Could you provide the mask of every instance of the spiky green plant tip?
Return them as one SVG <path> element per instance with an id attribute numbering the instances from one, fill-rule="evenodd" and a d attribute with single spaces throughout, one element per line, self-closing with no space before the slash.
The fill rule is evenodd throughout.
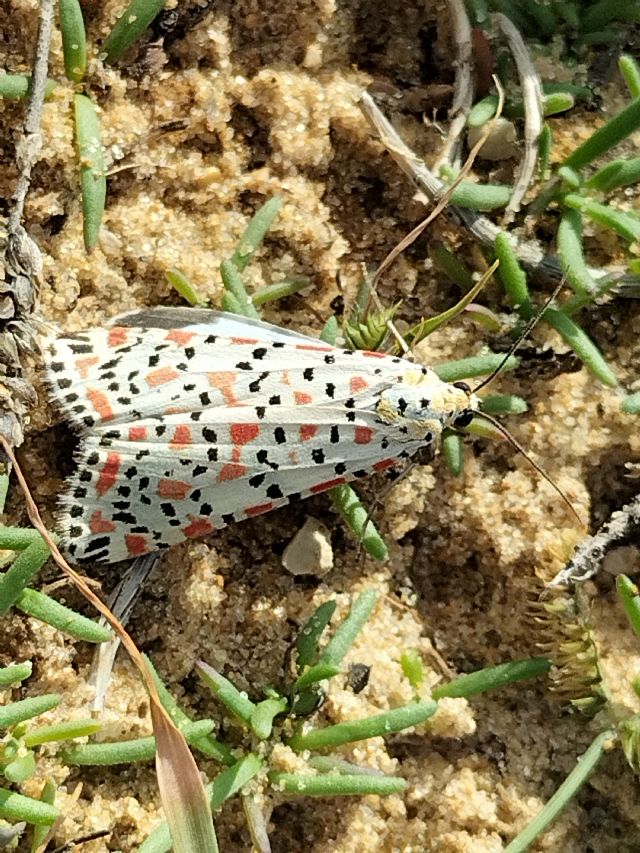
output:
<path id="1" fill-rule="evenodd" d="M 538 646 L 548 657 L 553 665 L 549 675 L 551 692 L 570 709 L 591 718 L 607 704 L 608 696 L 600 668 L 598 650 L 589 625 L 582 608 L 573 596 L 560 589 L 552 588 L 546 591 L 546 598 L 541 600 L 537 597 L 531 604 L 532 618 L 539 637 Z"/>

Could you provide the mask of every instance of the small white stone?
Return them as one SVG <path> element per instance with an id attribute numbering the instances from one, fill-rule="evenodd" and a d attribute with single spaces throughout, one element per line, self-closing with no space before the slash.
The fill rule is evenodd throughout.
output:
<path id="1" fill-rule="evenodd" d="M 286 570 L 295 575 L 303 575 L 307 574 L 323 576 L 333 567 L 333 554 L 328 527 L 315 518 L 309 518 L 287 546 L 282 556 L 282 564 Z"/>
<path id="2" fill-rule="evenodd" d="M 486 160 L 495 161 L 510 159 L 517 154 L 517 147 L 516 142 L 517 136 L 515 125 L 510 121 L 500 116 L 496 121 L 481 149 L 478 156 Z M 467 141 L 470 149 L 476 144 L 486 131 L 486 126 L 469 128 Z"/>
<path id="3" fill-rule="evenodd" d="M 99 240 L 101 249 L 107 257 L 117 256 L 121 254 L 123 250 L 123 246 L 121 238 L 115 233 L 102 226 L 100 229 Z"/>
<path id="4" fill-rule="evenodd" d="M 321 66 L 323 57 L 321 44 L 313 43 L 307 47 L 303 62 L 303 66 L 310 69 L 314 69 Z"/>

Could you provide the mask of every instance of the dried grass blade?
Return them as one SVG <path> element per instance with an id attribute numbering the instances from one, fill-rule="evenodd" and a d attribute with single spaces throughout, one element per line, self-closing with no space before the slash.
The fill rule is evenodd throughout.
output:
<path id="1" fill-rule="evenodd" d="M 24 495 L 28 516 L 33 526 L 49 546 L 54 561 L 82 594 L 104 617 L 118 635 L 140 674 L 149 694 L 151 715 L 156 741 L 156 764 L 160 793 L 170 827 L 175 849 L 182 853 L 217 853 L 218 847 L 205 789 L 197 767 L 184 737 L 161 705 L 153 677 L 135 643 L 120 622 L 94 592 L 81 575 L 68 564 L 43 523 L 24 476 L 8 441 L 0 433 L 0 443 L 13 467 Z M 190 830 L 185 834 L 185 825 Z"/>

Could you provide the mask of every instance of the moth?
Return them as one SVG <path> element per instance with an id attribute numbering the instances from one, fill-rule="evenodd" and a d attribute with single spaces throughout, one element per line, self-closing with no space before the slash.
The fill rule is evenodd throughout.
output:
<path id="1" fill-rule="evenodd" d="M 65 552 L 74 561 L 114 562 L 161 550 L 396 465 L 439 440 L 445 427 L 465 428 L 480 404 L 464 383 L 445 383 L 430 369 L 401 358 L 376 352 L 346 350 L 270 324 L 220 312 L 194 309 L 159 308 L 122 316 L 115 325 L 51 339 L 45 347 L 46 377 L 51 400 L 80 438 L 75 471 L 66 482 L 59 509 L 59 527 Z"/>

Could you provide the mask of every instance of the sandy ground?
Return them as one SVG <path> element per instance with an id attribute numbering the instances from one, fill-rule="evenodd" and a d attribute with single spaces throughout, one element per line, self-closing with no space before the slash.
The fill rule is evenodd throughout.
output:
<path id="1" fill-rule="evenodd" d="M 44 108 L 44 147 L 27 203 L 26 224 L 45 256 L 40 312 L 46 320 L 72 331 L 99 324 L 115 313 L 142 305 L 180 304 L 163 275 L 172 265 L 181 268 L 214 304 L 220 296 L 219 262 L 230 254 L 251 214 L 268 197 L 281 196 L 285 205 L 246 279 L 254 287 L 293 274 L 309 275 L 313 288 L 265 310 L 265 319 L 316 335 L 339 297 L 353 301 L 364 263 L 371 269 L 425 213 L 407 181 L 369 133 L 354 98 L 371 81 L 410 90 L 428 83 L 451 84 L 451 48 L 439 13 L 403 3 L 246 0 L 212 4 L 206 16 L 182 36 L 135 51 L 121 67 L 104 71 L 94 61 L 89 89 L 101 108 L 103 139 L 112 168 L 101 246 L 85 256 L 71 118 L 72 86 L 62 84 Z M 537 654 L 544 637 L 528 615 L 535 571 L 559 569 L 580 534 L 557 496 L 508 447 L 470 443 L 463 478 L 452 478 L 441 460 L 412 472 L 375 515 L 392 552 L 387 565 L 358 557 L 356 545 L 323 496 L 167 553 L 143 593 L 130 624 L 133 635 L 187 712 L 219 718 L 233 744 L 239 733 L 191 672 L 197 657 L 209 661 L 253 697 L 287 677 L 290 648 L 298 627 L 323 600 L 336 596 L 343 615 L 359 590 L 373 586 L 381 593 L 375 612 L 346 661 L 372 665 L 370 685 L 356 697 L 342 678 L 334 679 L 318 719 L 328 723 L 365 716 L 406 702 L 412 694 L 397 662 L 404 648 L 421 650 L 432 684 L 454 673 Z M 499 851 L 546 801 L 597 732 L 597 725 L 564 713 L 542 679 L 474 700 L 447 700 L 429 727 L 341 750 L 344 757 L 406 778 L 406 795 L 336 801 L 267 797 L 273 848 L 279 851 Z M 602 387 L 585 370 L 542 381 L 526 370 L 495 387 L 527 398 L 530 412 L 507 423 L 517 439 L 547 468 L 581 511 L 598 523 L 634 491 L 624 465 L 640 457 L 637 421 L 619 412 L 620 392 Z M 58 843 L 105 827 L 111 837 L 83 845 L 85 851 L 134 850 L 161 817 L 151 766 L 72 771 L 45 751 L 38 776 L 24 790 L 36 795 L 47 773 L 68 793 L 82 780 L 82 796 L 58 835 Z M 618 750 L 606 756 L 579 797 L 533 849 L 602 853 L 640 848 L 640 815 L 634 778 Z M 35 668 L 26 693 L 63 692 L 56 719 L 86 716 L 91 649 L 15 612 L 4 622 L 0 664 L 31 658 Z M 385 276 L 379 294 L 387 304 L 403 300 L 399 316 L 408 323 L 452 304 L 458 290 L 434 271 L 426 253 L 430 240 L 445 239 L 471 259 L 474 250 L 440 221 Z M 593 626 L 617 703 L 638 710 L 627 682 L 640 671 L 640 657 L 607 576 L 590 590 Z M 69 468 L 70 444 L 42 398 L 21 455 L 37 499 L 51 520 L 62 473 Z M 633 381 L 640 321 L 634 303 L 618 300 L 591 312 L 584 322 L 624 384 Z M 334 568 L 322 578 L 295 579 L 281 568 L 281 552 L 310 514 L 333 529 Z M 150 731 L 146 695 L 124 655 L 116 664 L 103 735 L 106 740 Z M 2 68 L 24 71 L 34 40 L 36 2 L 0 3 L 4 25 Z M 416 352 L 425 363 L 466 356 L 484 348 L 487 334 L 466 318 L 431 336 Z M 13 150 L 23 106 L 0 102 L 0 192 L 8 199 L 15 177 Z M 394 122 L 414 149 L 429 158 L 441 142 L 438 131 L 407 110 L 395 112 Z M 233 799 L 216 819 L 222 851 L 251 849 L 239 800 Z M 93 45 L 106 35 L 122 3 L 83 3 Z M 597 113 L 555 123 L 561 147 L 590 131 Z M 14 488 L 6 523 L 26 523 L 23 502 Z M 54 33 L 51 75 L 63 81 L 59 33 Z M 560 339 L 540 326 L 535 342 L 566 351 Z M 112 570 L 95 573 L 107 591 L 117 580 Z M 385 483 L 378 481 L 360 488 L 369 500 Z M 82 608 L 75 593 L 64 587 L 58 597 Z M 213 776 L 218 767 L 202 762 L 202 769 Z M 485 298 L 497 310 L 496 292 Z"/>

